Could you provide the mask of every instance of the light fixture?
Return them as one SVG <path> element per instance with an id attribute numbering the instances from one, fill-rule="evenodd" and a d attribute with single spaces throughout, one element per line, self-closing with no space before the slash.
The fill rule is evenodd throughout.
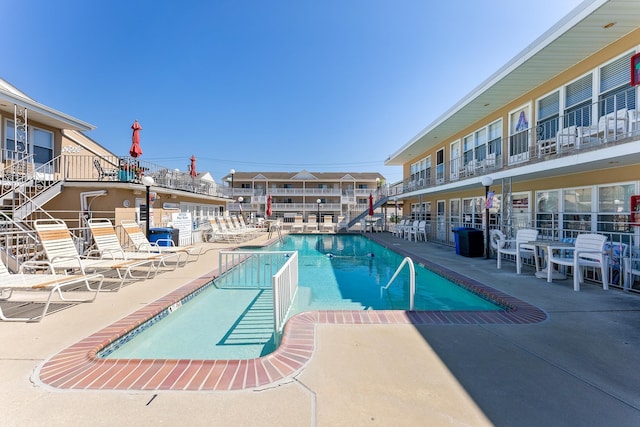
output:
<path id="1" fill-rule="evenodd" d="M 485 248 L 486 258 L 489 259 L 490 257 L 490 241 L 489 218 L 489 199 L 488 201 L 489 193 L 489 187 L 493 184 L 493 180 L 491 176 L 486 175 L 481 180 L 482 184 L 485 188 L 485 213 L 486 217 L 485 221 Z"/>
<path id="2" fill-rule="evenodd" d="M 320 205 L 322 202 L 323 201 L 319 198 L 316 200 L 317 204 L 317 212 L 316 223 L 318 230 L 319 232 L 320 230 L 319 226 L 320 220 Z"/>

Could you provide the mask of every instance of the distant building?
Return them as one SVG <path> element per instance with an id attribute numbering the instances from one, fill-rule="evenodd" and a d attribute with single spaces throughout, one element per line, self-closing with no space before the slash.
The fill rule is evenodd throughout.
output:
<path id="1" fill-rule="evenodd" d="M 226 195 L 234 200 L 227 208 L 232 211 L 240 211 L 240 205 L 245 214 L 264 216 L 266 212 L 267 196 L 272 196 L 272 217 L 290 219 L 296 214 L 301 214 L 307 222 L 309 215 L 317 216 L 319 210 L 321 216 L 332 215 L 335 223 L 340 218 L 354 217 L 368 209 L 369 196 L 373 195 L 377 200 L 386 193 L 385 180 L 381 174 L 374 172 L 359 173 L 353 172 L 311 172 L 304 170 L 297 172 L 231 172 L 222 179 L 227 185 Z"/>

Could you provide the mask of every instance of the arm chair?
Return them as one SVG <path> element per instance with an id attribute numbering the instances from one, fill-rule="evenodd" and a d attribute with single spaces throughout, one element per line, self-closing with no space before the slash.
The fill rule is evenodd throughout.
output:
<path id="1" fill-rule="evenodd" d="M 500 240 L 497 244 L 497 269 L 501 269 L 502 256 L 505 255 L 515 256 L 517 274 L 521 274 L 521 268 L 524 258 L 530 258 L 535 256 L 536 251 L 536 247 L 528 242 L 537 240 L 539 232 L 534 229 L 522 229 L 517 231 L 516 238 L 509 240 Z"/>
<path id="2" fill-rule="evenodd" d="M 558 256 L 558 251 L 566 250 L 566 247 L 548 245 L 548 273 L 547 282 L 552 282 L 552 271 L 554 265 L 558 265 L 569 266 L 573 268 L 574 291 L 580 291 L 580 285 L 583 281 L 583 268 L 588 267 L 592 267 L 600 269 L 603 283 L 603 289 L 608 290 L 608 270 L 607 257 L 605 249 L 605 245 L 607 241 L 607 237 L 603 235 L 597 234 L 584 233 L 577 236 L 573 252 L 572 258 Z"/>

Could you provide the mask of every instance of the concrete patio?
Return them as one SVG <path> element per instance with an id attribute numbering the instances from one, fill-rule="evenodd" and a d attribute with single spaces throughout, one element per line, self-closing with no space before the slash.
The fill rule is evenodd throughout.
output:
<path id="1" fill-rule="evenodd" d="M 155 279 L 133 283 L 116 293 L 102 293 L 93 304 L 82 304 L 51 314 L 39 323 L 0 323 L 0 426 L 46 425 L 155 426 L 159 424 L 241 426 L 305 426 L 424 425 L 569 426 L 640 426 L 640 355 L 640 296 L 613 289 L 604 292 L 599 284 L 587 284 L 575 293 L 569 280 L 548 283 L 533 276 L 533 269 L 516 276 L 514 263 L 505 262 L 502 270 L 497 270 L 495 260 L 461 257 L 451 248 L 423 242 L 409 242 L 381 232 L 367 235 L 385 245 L 444 266 L 545 310 L 548 320 L 533 324 L 357 325 L 316 325 L 316 350 L 308 363 L 288 379 L 273 386 L 253 390 L 218 392 L 173 392 L 67 391 L 51 388 L 38 381 L 36 370 L 50 356 L 198 277 L 208 274 L 217 267 L 217 252 L 223 244 L 205 243 L 205 254 L 189 267 L 159 274 Z M 266 241 L 262 235 L 250 244 Z"/>

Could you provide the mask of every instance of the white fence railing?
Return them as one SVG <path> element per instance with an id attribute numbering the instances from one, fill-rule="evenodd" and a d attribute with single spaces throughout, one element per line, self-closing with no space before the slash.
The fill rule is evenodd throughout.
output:
<path id="1" fill-rule="evenodd" d="M 219 255 L 220 277 L 215 285 L 227 289 L 271 289 L 273 293 L 274 323 L 274 338 L 276 345 L 278 345 L 281 334 L 297 292 L 298 286 L 298 251 L 283 251 L 235 250 L 233 251 L 220 251 Z"/>
<path id="2" fill-rule="evenodd" d="M 294 252 L 280 270 L 272 278 L 272 284 L 275 316 L 274 317 L 274 328 L 277 345 L 297 292 L 298 286 L 298 252 Z"/>

